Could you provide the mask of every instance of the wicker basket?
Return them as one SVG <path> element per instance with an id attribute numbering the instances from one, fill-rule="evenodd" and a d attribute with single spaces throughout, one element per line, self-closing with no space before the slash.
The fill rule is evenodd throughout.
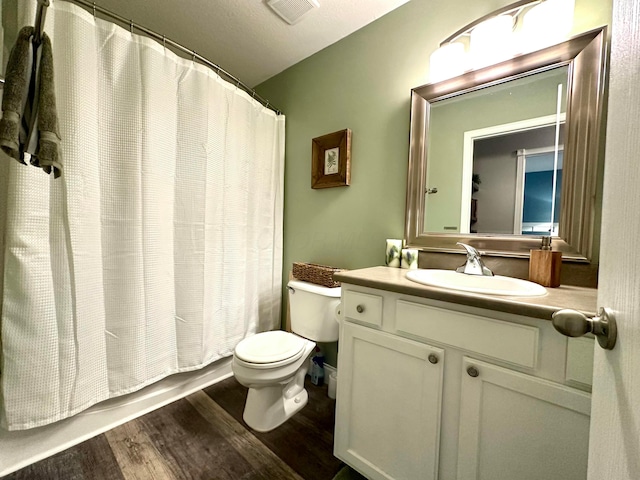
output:
<path id="1" fill-rule="evenodd" d="M 343 271 L 344 269 L 316 264 L 299 262 L 293 262 L 293 275 L 296 279 L 320 285 L 331 288 L 338 287 L 342 284 L 332 278 L 335 272 Z"/>

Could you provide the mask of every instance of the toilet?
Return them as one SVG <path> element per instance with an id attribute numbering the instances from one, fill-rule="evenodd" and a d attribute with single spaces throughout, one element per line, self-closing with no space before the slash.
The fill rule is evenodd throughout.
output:
<path id="1" fill-rule="evenodd" d="M 291 326 L 294 333 L 275 331 L 260 333 L 242 340 L 235 348 L 232 363 L 232 370 L 238 382 L 249 388 L 243 419 L 249 427 L 260 432 L 267 432 L 279 426 L 305 406 L 308 400 L 308 394 L 304 387 L 304 379 L 309 367 L 311 357 L 317 342 L 336 342 L 339 336 L 339 325 L 336 318 L 336 310 L 340 301 L 341 288 L 329 288 L 301 281 L 293 280 L 288 283 Z"/>

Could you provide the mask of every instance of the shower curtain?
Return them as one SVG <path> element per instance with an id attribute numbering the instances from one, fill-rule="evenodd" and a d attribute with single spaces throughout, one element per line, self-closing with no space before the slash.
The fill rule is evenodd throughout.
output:
<path id="1" fill-rule="evenodd" d="M 0 154 L 0 274 L 2 346 L 0 420 L 10 431 L 36 427 L 68 417 L 102 400 L 135 391 L 170 374 L 197 369 L 230 354 L 239 340 L 256 332 L 276 328 L 280 322 L 284 145 L 284 117 L 275 114 L 206 67 L 176 56 L 161 44 L 99 19 L 77 6 L 57 0 L 49 8 L 45 30 L 52 39 L 64 167 L 63 175 L 57 180 L 35 167 L 22 165 Z M 20 0 L 18 16 L 24 24 L 33 24 L 37 2 Z"/>

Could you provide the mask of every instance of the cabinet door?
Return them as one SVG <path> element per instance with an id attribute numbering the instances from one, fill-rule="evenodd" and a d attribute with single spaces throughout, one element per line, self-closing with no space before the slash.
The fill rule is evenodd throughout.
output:
<path id="1" fill-rule="evenodd" d="M 345 322 L 340 343 L 335 438 L 335 455 L 371 479 L 437 479 L 444 350 L 374 330 Z"/>
<path id="2" fill-rule="evenodd" d="M 551 479 L 574 480 L 583 480 L 587 478 L 589 420 L 591 399 L 589 394 L 575 389 L 465 357 L 463 363 L 461 392 L 458 461 L 458 480 L 547 480 Z"/>

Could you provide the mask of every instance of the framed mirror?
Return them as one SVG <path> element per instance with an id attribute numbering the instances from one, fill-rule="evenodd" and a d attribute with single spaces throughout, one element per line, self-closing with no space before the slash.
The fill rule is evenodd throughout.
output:
<path id="1" fill-rule="evenodd" d="M 587 263 L 597 258 L 602 160 L 604 74 L 606 61 L 606 29 L 602 28 L 577 36 L 563 43 L 444 81 L 412 89 L 410 142 L 405 229 L 407 245 L 425 250 L 445 252 L 460 251 L 455 242 L 468 243 L 491 255 L 528 257 L 531 249 L 539 248 L 542 236 L 552 235 L 553 249 L 563 251 L 563 259 Z"/>

